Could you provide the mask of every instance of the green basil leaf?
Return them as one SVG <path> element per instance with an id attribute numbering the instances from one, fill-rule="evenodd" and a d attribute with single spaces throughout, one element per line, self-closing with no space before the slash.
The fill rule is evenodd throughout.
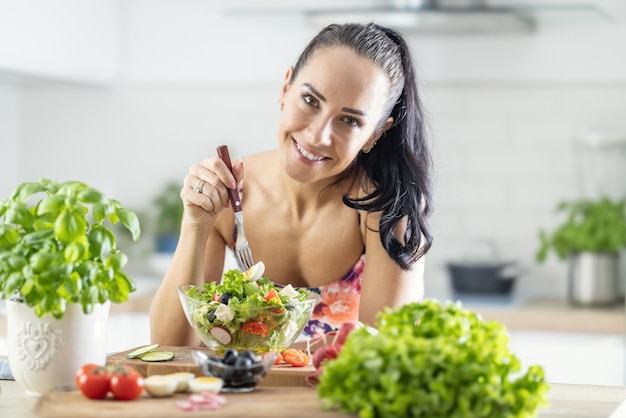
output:
<path id="1" fill-rule="evenodd" d="M 115 237 L 111 231 L 106 228 L 99 225 L 95 225 L 89 233 L 89 245 L 91 249 L 91 253 L 95 256 L 101 257 L 105 257 L 110 254 L 112 250 L 115 246 Z"/>
<path id="2" fill-rule="evenodd" d="M 24 277 L 21 273 L 17 272 L 12 272 L 14 273 L 9 274 L 4 286 L 6 294 L 11 294 L 20 288 L 24 281 Z"/>
<path id="3" fill-rule="evenodd" d="M 88 188 L 78 193 L 78 199 L 83 202 L 92 204 L 97 203 L 105 203 L 107 200 L 102 193 L 97 190 L 93 188 Z"/>
<path id="4" fill-rule="evenodd" d="M 55 214 L 61 211 L 65 206 L 65 197 L 57 195 L 51 195 L 41 200 L 37 207 L 36 215 L 41 215 L 49 213 Z"/>
<path id="5" fill-rule="evenodd" d="M 41 252 L 33 254 L 30 259 L 29 263 L 35 273 L 43 272 L 47 270 L 58 260 L 58 256 L 54 253 L 41 251 Z"/>
<path id="6" fill-rule="evenodd" d="M 65 248 L 63 253 L 65 261 L 69 263 L 76 263 L 86 258 L 89 254 L 89 246 L 85 242 L 87 241 L 83 242 L 72 242 L 68 244 Z"/>
<path id="7" fill-rule="evenodd" d="M 121 252 L 117 252 L 117 253 L 112 255 L 106 259 L 105 265 L 112 268 L 113 270 L 117 271 L 122 269 L 126 264 L 128 260 L 127 256 Z"/>
<path id="8" fill-rule="evenodd" d="M 7 224 L 0 224 L 0 247 L 9 247 L 14 245 L 17 243 L 19 236 L 19 231 L 15 226 Z"/>
<path id="9" fill-rule="evenodd" d="M 28 228 L 32 227 L 33 217 L 28 208 L 25 202 L 18 201 L 13 203 L 7 210 L 5 214 L 5 220 L 7 223 L 11 223 L 22 226 L 24 228 Z"/>
<path id="10" fill-rule="evenodd" d="M 75 272 L 65 277 L 63 281 L 63 285 L 59 289 L 59 295 L 63 298 L 69 301 L 74 302 L 79 301 L 79 296 L 82 289 L 82 282 L 80 276 Z"/>
<path id="11" fill-rule="evenodd" d="M 16 200 L 25 202 L 33 195 L 37 193 L 45 191 L 45 187 L 42 183 L 38 182 L 27 182 L 19 185 L 14 192 L 12 198 Z"/>
<path id="12" fill-rule="evenodd" d="M 19 290 L 19 291 L 22 296 L 26 296 L 30 294 L 33 289 L 35 284 L 33 280 L 31 279 L 27 279 L 23 284 Z"/>
<path id="13" fill-rule="evenodd" d="M 64 209 L 61 213 L 56 221 L 54 226 L 55 236 L 58 239 L 63 243 L 69 243 L 85 233 L 87 226 L 87 222 L 82 214 L 70 209 Z"/>
<path id="14" fill-rule="evenodd" d="M 122 208 L 118 208 L 116 211 L 117 216 L 118 216 L 122 223 L 131 233 L 133 240 L 137 241 L 140 235 L 140 225 L 139 220 L 136 214 L 128 209 Z"/>

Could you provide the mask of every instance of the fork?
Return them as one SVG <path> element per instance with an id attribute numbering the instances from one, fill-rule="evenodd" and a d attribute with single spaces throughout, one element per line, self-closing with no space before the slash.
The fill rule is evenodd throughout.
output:
<path id="1" fill-rule="evenodd" d="M 237 237 L 235 245 L 235 252 L 240 264 L 248 271 L 254 264 L 252 254 L 244 231 L 242 215 L 242 205 L 237 188 L 233 189 L 229 189 L 229 197 L 236 220 L 237 224 Z M 223 160 L 227 167 L 232 172 L 232 166 L 229 153 L 227 146 L 223 145 L 216 148 L 219 158 Z"/>

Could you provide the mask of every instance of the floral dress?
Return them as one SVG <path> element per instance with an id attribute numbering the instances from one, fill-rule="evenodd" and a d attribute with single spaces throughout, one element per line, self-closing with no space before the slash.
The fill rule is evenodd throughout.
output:
<path id="1" fill-rule="evenodd" d="M 338 329 L 342 322 L 349 321 L 357 321 L 359 317 L 359 307 L 361 288 L 365 263 L 365 254 L 362 254 L 356 263 L 346 275 L 339 280 L 324 286 L 304 288 L 314 294 L 316 294 L 318 300 L 315 306 L 310 319 L 303 332 L 305 336 L 312 337 L 316 335 L 324 334 L 330 331 Z"/>

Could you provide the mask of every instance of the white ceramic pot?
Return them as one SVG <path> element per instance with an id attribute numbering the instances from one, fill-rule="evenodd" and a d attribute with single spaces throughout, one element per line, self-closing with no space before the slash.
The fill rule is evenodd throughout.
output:
<path id="1" fill-rule="evenodd" d="M 107 343 L 107 322 L 109 314 L 110 302 L 96 306 L 90 315 L 83 314 L 81 304 L 68 305 L 64 317 L 58 320 L 48 314 L 41 318 L 36 317 L 33 309 L 20 302 L 7 300 L 7 336 L 9 363 L 11 371 L 15 379 L 25 390 L 28 395 L 39 396 L 54 388 L 75 387 L 74 374 L 85 363 L 105 364 Z"/>

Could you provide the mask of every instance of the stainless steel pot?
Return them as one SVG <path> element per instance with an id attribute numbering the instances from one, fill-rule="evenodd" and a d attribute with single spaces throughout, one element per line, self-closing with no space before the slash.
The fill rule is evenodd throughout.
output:
<path id="1" fill-rule="evenodd" d="M 608 305 L 618 302 L 621 298 L 622 294 L 619 283 L 620 281 L 619 257 L 618 253 L 595 253 L 586 252 L 570 255 L 568 262 L 568 297 L 570 302 L 577 305 Z"/>

